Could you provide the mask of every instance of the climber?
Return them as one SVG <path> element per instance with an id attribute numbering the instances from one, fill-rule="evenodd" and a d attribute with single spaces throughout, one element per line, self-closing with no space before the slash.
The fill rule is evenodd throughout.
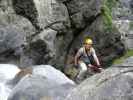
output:
<path id="1" fill-rule="evenodd" d="M 102 70 L 102 69 L 99 62 L 98 58 L 95 52 L 95 50 L 92 46 L 93 42 L 91 38 L 87 37 L 87 39 L 86 37 L 83 44 L 83 48 L 82 46 L 78 51 L 75 56 L 74 61 L 75 66 L 78 66 L 80 68 L 79 75 L 78 73 L 77 78 L 82 79 L 84 75 L 87 70 L 87 68 L 96 70 L 101 72 Z M 92 59 L 96 64 L 98 66 L 94 66 L 92 63 Z"/>

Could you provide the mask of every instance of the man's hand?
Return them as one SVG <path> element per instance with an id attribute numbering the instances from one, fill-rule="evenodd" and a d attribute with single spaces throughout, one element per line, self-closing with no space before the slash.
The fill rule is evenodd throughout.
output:
<path id="1" fill-rule="evenodd" d="M 91 64 L 88 64 L 89 69 L 90 68 L 95 67 Z"/>
<path id="2" fill-rule="evenodd" d="M 93 71 L 102 72 L 103 70 L 103 69 L 100 64 L 98 67 L 98 65 L 96 66 L 91 64 L 88 64 L 88 67 L 92 69 Z"/>
<path id="3" fill-rule="evenodd" d="M 98 68 L 102 68 L 101 65 L 97 65 Z"/>
<path id="4" fill-rule="evenodd" d="M 101 65 L 96 65 L 98 66 L 98 70 L 99 68 L 102 72 L 104 70 Z"/>

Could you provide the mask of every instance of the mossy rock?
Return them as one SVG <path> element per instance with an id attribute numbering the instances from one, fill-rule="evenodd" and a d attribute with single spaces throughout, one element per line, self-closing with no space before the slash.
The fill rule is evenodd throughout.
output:
<path id="1" fill-rule="evenodd" d="M 70 65 L 66 67 L 64 72 L 67 76 L 73 80 L 74 80 L 77 75 L 79 71 L 78 68 L 75 68 L 74 65 Z"/>
<path id="2" fill-rule="evenodd" d="M 113 64 L 120 64 L 127 58 L 133 56 L 133 50 L 130 50 L 126 51 L 124 55 L 118 58 L 113 61 Z"/>
<path id="3" fill-rule="evenodd" d="M 130 24 L 130 30 L 133 30 L 133 21 L 131 21 Z"/>

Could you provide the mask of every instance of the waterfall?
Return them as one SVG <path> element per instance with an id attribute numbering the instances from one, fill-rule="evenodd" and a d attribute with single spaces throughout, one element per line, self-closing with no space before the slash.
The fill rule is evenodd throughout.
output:
<path id="1" fill-rule="evenodd" d="M 0 100 L 7 100 L 8 97 L 12 90 L 10 85 L 12 84 L 6 84 L 11 80 L 12 80 L 15 76 L 20 70 L 17 66 L 9 64 L 0 64 Z"/>

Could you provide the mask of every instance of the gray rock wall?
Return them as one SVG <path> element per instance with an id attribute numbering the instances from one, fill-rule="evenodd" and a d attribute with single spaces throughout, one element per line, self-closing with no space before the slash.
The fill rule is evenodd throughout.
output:
<path id="1" fill-rule="evenodd" d="M 10 27 L 12 31 L 8 30 L 11 37 L 5 35 L 5 38 L 8 38 L 8 40 L 13 40 L 13 42 L 10 42 L 10 46 L 8 47 L 9 42 L 2 40 L 1 41 L 0 45 L 3 45 L 0 47 L 2 51 L 0 55 L 0 62 L 12 63 L 17 64 L 21 67 L 34 65 L 35 64 L 49 64 L 54 65 L 60 67 L 58 68 L 65 66 L 69 56 L 73 56 L 73 52 L 75 51 L 75 48 L 79 48 L 81 45 L 84 37 L 88 35 L 93 38 L 94 42 L 94 46 L 100 55 L 103 62 L 106 62 L 116 57 L 118 53 L 120 54 L 124 51 L 124 47 L 121 42 L 118 35 L 114 34 L 117 32 L 112 33 L 108 33 L 104 32 L 104 26 L 102 17 L 101 8 L 103 5 L 103 0 L 70 0 L 62 0 L 64 1 L 56 0 L 27 0 L 29 1 L 21 0 L 0 0 L 0 24 L 3 29 L 7 31 L 6 27 Z M 5 31 L 0 30 L 0 38 L 2 39 L 3 35 Z M 14 34 L 16 35 L 16 38 L 13 38 Z M 106 42 L 105 46 L 102 42 Z M 6 61 L 7 56 L 9 59 Z M 22 38 L 18 39 L 18 36 Z M 8 49 L 5 49 L 6 45 Z M 108 52 L 104 54 L 104 51 Z M 5 54 L 7 51 L 8 55 Z M 17 43 L 17 47 L 15 46 Z M 72 59 L 68 59 L 70 60 L 72 61 Z"/>

